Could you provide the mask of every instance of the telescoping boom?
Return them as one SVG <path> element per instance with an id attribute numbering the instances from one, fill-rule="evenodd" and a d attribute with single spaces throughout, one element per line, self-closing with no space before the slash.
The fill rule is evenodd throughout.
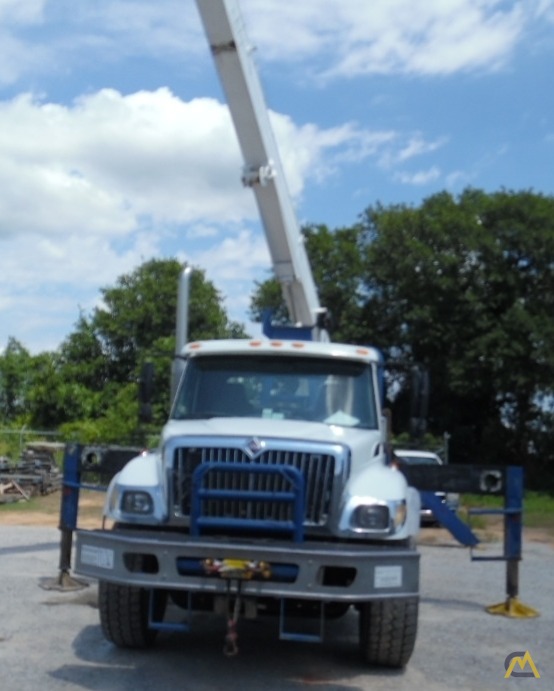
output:
<path id="1" fill-rule="evenodd" d="M 196 0 L 198 8 L 230 111 L 244 160 L 243 183 L 253 189 L 265 232 L 276 278 L 280 283 L 291 319 L 297 325 L 311 327 L 319 323 L 325 311 L 320 305 L 302 236 L 287 186 L 278 150 L 270 123 L 262 88 L 236 0 Z M 318 339 L 323 336 L 318 329 Z"/>

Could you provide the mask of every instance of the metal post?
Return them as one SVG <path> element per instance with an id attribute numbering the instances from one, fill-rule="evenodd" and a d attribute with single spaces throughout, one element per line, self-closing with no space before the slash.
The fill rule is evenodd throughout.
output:
<path id="1" fill-rule="evenodd" d="M 508 598 L 517 598 L 519 594 L 519 563 L 521 556 L 522 513 L 523 501 L 523 469 L 519 467 L 509 466 L 506 473 L 506 485 L 504 503 L 505 512 L 504 517 L 504 550 L 507 562 L 506 575 L 506 590 Z"/>
<path id="2" fill-rule="evenodd" d="M 66 445 L 64 456 L 62 492 L 60 511 L 60 521 L 59 528 L 61 532 L 59 570 L 58 578 L 41 583 L 41 587 L 48 590 L 77 590 L 88 586 L 86 582 L 75 579 L 70 576 L 72 543 L 73 532 L 77 526 L 78 505 L 81 473 L 81 462 L 82 446 L 77 444 Z"/>
<path id="3" fill-rule="evenodd" d="M 519 589 L 519 564 L 522 553 L 522 523 L 523 501 L 523 468 L 518 466 L 509 466 L 506 468 L 504 502 L 504 558 L 506 562 L 506 590 L 507 598 L 505 602 L 487 607 L 487 611 L 492 614 L 499 614 L 510 617 L 519 618 L 535 617 L 539 615 L 538 611 L 518 601 Z"/>

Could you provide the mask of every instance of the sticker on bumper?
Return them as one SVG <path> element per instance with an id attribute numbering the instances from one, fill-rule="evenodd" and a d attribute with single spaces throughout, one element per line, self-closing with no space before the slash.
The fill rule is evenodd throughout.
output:
<path id="1" fill-rule="evenodd" d="M 87 545 L 82 545 L 80 552 L 80 557 L 82 565 L 87 565 L 108 570 L 113 570 L 114 566 L 114 551 L 111 549 L 98 547 Z"/>
<path id="2" fill-rule="evenodd" d="M 374 573 L 374 588 L 393 588 L 402 586 L 402 566 L 376 566 Z"/>

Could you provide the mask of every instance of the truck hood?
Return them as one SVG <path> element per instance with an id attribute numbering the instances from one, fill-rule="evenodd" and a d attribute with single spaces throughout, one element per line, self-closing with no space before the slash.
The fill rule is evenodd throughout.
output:
<path id="1" fill-rule="evenodd" d="M 353 471 L 365 466 L 377 455 L 381 438 L 379 429 L 360 429 L 316 422 L 281 420 L 257 418 L 211 418 L 204 420 L 170 420 L 163 429 L 162 444 L 177 436 L 205 436 L 213 441 L 213 437 L 239 437 L 246 440 L 253 437 L 306 441 L 331 444 L 340 444 L 350 449 Z"/>

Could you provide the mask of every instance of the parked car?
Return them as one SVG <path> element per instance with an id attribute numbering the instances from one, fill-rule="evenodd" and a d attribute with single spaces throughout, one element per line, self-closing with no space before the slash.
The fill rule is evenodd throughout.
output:
<path id="1" fill-rule="evenodd" d="M 430 451 L 415 450 L 409 449 L 395 449 L 394 454 L 401 467 L 402 464 L 411 465 L 443 465 L 443 461 L 438 454 Z M 456 513 L 459 507 L 459 495 L 454 493 L 436 492 L 436 496 L 440 498 L 445 505 Z M 422 502 L 421 511 L 421 523 L 430 525 L 438 522 L 431 509 Z"/>

